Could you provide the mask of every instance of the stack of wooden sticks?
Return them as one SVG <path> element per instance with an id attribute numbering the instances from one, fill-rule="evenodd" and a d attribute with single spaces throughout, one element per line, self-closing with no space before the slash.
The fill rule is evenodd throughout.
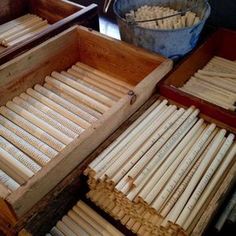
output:
<path id="1" fill-rule="evenodd" d="M 37 16 L 32 14 L 27 14 L 25 15 L 20 17 L 16 19 L 1 25 L 0 26 L 0 44 L 3 46 L 7 47 L 12 46 L 29 38 L 35 35 L 36 34 L 41 32 L 49 26 L 48 22 Z"/>
<path id="2" fill-rule="evenodd" d="M 55 227 L 53 227 L 49 234 L 45 235 L 48 236 L 83 236 L 95 235 L 98 236 L 102 235 L 107 236 L 120 236 L 124 235 L 120 232 L 108 222 L 83 202 L 79 201 L 73 208 L 73 209 L 69 211 L 67 215 L 63 217 L 61 221 L 58 221 Z"/>
<path id="3" fill-rule="evenodd" d="M 78 137 L 92 124 L 101 118 L 104 113 L 132 88 L 131 86 L 110 76 L 81 63 L 78 63 L 66 72 L 55 72 L 45 78 L 45 84 L 42 86 L 38 84 L 34 86 L 34 89 L 30 88 L 25 92 L 14 98 L 4 106 L 0 107 L 0 198 L 4 193 L 14 191 L 24 184 L 52 159 L 74 140 Z"/>
<path id="4" fill-rule="evenodd" d="M 198 70 L 198 72 L 194 74 L 180 90 L 198 97 L 202 99 L 229 110 L 235 111 L 236 109 L 236 66 L 236 62 L 235 62 L 219 57 L 214 56 L 209 62 L 202 70 Z"/>
<path id="5" fill-rule="evenodd" d="M 93 161 L 85 171 L 88 176 L 88 183 L 90 190 L 87 196 L 97 205 L 135 233 L 139 235 L 171 235 L 180 231 L 184 234 L 194 226 L 194 220 L 199 217 L 198 212 L 209 198 L 229 165 L 235 160 L 236 150 L 236 145 L 233 134 L 227 134 L 226 130 L 220 129 L 214 124 L 209 124 L 202 119 L 198 118 L 199 110 L 192 107 L 188 109 L 178 108 L 174 105 L 169 105 L 167 100 L 158 100 L 102 153 Z"/>

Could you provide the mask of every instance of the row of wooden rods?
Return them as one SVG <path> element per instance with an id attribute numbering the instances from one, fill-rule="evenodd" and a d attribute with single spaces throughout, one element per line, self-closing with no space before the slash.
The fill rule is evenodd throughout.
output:
<path id="1" fill-rule="evenodd" d="M 168 235 L 179 230 L 190 230 L 198 216 L 200 210 L 208 200 L 211 193 L 231 162 L 235 161 L 236 149 L 235 136 L 223 129 L 219 129 L 215 124 L 208 124 L 202 119 L 198 118 L 199 110 L 192 106 L 188 109 L 178 108 L 174 105 L 169 105 L 167 100 L 158 100 L 102 153 L 90 164 L 84 173 L 89 176 L 88 183 L 90 190 L 88 196 L 92 201 L 116 219 L 120 220 L 126 227 L 139 235 Z"/>
<path id="2" fill-rule="evenodd" d="M 38 33 L 42 32 L 44 29 L 48 28 L 49 24 L 48 24 L 47 20 L 44 20 L 36 15 L 31 14 L 27 14 L 1 25 L 0 26 L 0 44 L 6 47 L 12 46 L 29 38 L 33 36 Z"/>
<path id="3" fill-rule="evenodd" d="M 45 78 L 45 84 L 42 86 L 38 84 L 13 99 L 0 108 L 0 196 L 4 195 L 10 191 L 14 191 L 21 185 L 22 185 L 59 153 L 93 123 L 100 119 L 104 113 L 110 109 L 121 97 L 128 93 L 131 86 L 90 67 L 81 63 L 78 63 L 66 72 L 55 72 Z"/>
<path id="4" fill-rule="evenodd" d="M 219 106 L 229 110 L 235 111 L 236 109 L 236 63 L 232 61 L 219 57 L 213 57 L 206 66 L 201 70 L 197 70 L 199 71 L 193 75 L 184 85 L 181 89 L 183 91 L 191 94 Z"/>
<path id="5" fill-rule="evenodd" d="M 102 236 L 120 236 L 124 235 L 120 232 L 108 222 L 83 202 L 79 201 L 73 208 L 73 209 L 69 211 L 67 215 L 62 218 L 62 220 L 58 221 L 55 227 L 53 227 L 49 234 L 46 234 L 46 236 Z"/>

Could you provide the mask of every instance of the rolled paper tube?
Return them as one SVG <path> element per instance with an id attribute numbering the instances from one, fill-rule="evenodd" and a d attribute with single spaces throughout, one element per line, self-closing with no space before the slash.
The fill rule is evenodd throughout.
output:
<path id="1" fill-rule="evenodd" d="M 35 18 L 35 16 L 31 14 L 27 14 L 25 15 L 24 15 L 13 20 L 6 23 L 0 25 L 0 34 L 4 33 L 4 32 L 9 30 L 15 27 L 16 26 L 21 24 L 33 18 L 34 16 Z"/>
<path id="2" fill-rule="evenodd" d="M 77 235 L 89 236 L 89 234 L 81 227 L 77 224 L 70 218 L 68 216 L 64 216 L 62 219 L 62 221 L 71 231 Z"/>
<path id="3" fill-rule="evenodd" d="M 1 183 L 1 179 L 0 182 L 0 198 L 2 199 L 6 199 L 9 194 L 11 193 L 9 189 Z M 1 175 L 1 171 L 0 169 L 0 173 Z"/>
<path id="4" fill-rule="evenodd" d="M 74 140 L 65 135 L 61 132 L 45 122 L 26 110 L 14 103 L 10 101 L 11 102 L 7 102 L 6 106 L 13 111 L 19 115 L 26 119 L 30 122 L 37 126 L 58 140 L 67 145 L 73 141 Z"/>
<path id="5" fill-rule="evenodd" d="M 12 101 L 16 104 L 20 106 L 29 112 L 36 116 L 40 119 L 47 123 L 58 130 L 63 133 L 63 137 L 64 136 L 74 139 L 78 137 L 78 135 L 71 130 L 61 124 L 36 108 L 30 104 L 26 102 L 26 101 L 19 97 L 15 97 Z"/>
<path id="6" fill-rule="evenodd" d="M 85 130 L 77 124 L 67 118 L 66 119 L 63 115 L 44 104 L 40 102 L 34 98 L 28 95 L 28 94 L 23 93 L 19 95 L 21 96 L 20 97 L 33 106 L 47 115 L 56 120 L 60 123 L 74 132 L 78 134 L 80 134 Z"/>
<path id="7" fill-rule="evenodd" d="M 61 221 L 59 221 L 56 225 L 56 226 L 59 230 L 60 231 L 64 234 L 62 235 L 71 236 L 76 236 L 76 234 L 67 226 Z"/>
<path id="8" fill-rule="evenodd" d="M 101 235 L 101 233 L 97 232 L 97 230 L 90 224 L 91 222 L 89 223 L 75 212 L 74 210 L 75 206 L 73 209 L 73 211 L 68 211 L 68 216 L 75 222 L 81 226 L 79 227 L 82 227 L 85 231 L 91 235 Z M 77 208 L 76 209 L 77 211 Z"/>
<path id="9" fill-rule="evenodd" d="M 30 33 L 35 30 L 43 26 L 47 25 L 47 20 L 43 20 L 45 21 L 40 21 L 36 22 L 32 25 L 31 26 L 21 30 L 12 35 L 8 36 L 10 37 L 6 37 L 2 40 L 2 44 L 6 45 L 10 42 L 11 42 L 24 35 Z"/>
<path id="10" fill-rule="evenodd" d="M 21 150 L 38 163 L 43 166 L 47 164 L 50 160 L 46 155 L 41 152 L 25 141 L 16 135 L 12 132 L 1 125 L 0 126 L 0 135 L 4 138 L 6 139 Z"/>
<path id="11" fill-rule="evenodd" d="M 150 150 L 149 149 L 154 147 L 158 141 L 158 140 L 179 118 L 184 112 L 184 109 L 180 109 L 172 116 L 169 117 L 153 134 L 153 135 L 146 140 L 139 150 L 137 150 L 125 164 L 112 178 L 112 180 L 117 184 L 120 179 L 119 175 L 120 176 L 123 176 L 122 177 L 128 173 L 128 172 L 134 165 L 136 163 L 142 158 L 143 154 Z M 158 147 L 157 146 L 156 151 L 160 148 Z M 162 142 L 165 142 L 166 141 L 163 139 L 161 139 L 165 141 Z M 146 156 L 144 159 L 146 160 Z M 159 147 L 161 145 L 160 143 Z"/>
<path id="12" fill-rule="evenodd" d="M 158 114 L 156 113 L 158 110 L 161 117 L 163 113 L 159 111 L 161 111 L 163 109 L 167 109 L 165 106 L 165 102 L 166 104 L 165 100 L 158 108 L 153 111 L 148 119 L 143 121 L 140 126 L 139 126 L 130 133 L 129 136 L 126 137 L 118 147 L 118 149 L 116 149 L 112 152 L 108 153 L 108 154 L 105 159 L 101 162 L 97 164 L 97 166 L 93 169 L 97 172 L 97 176 L 95 177 L 99 178 L 103 175 L 104 175 L 106 170 L 107 170 L 110 165 L 108 167 L 108 163 L 112 164 L 115 160 L 114 159 L 114 154 L 116 155 L 117 153 L 121 155 L 128 148 L 129 144 L 133 142 L 135 139 L 135 137 L 138 137 L 149 125 L 147 122 L 147 121 L 152 122 L 154 122 L 155 118 L 156 117 L 152 115 L 154 114 Z M 156 127 L 160 125 L 160 122 L 158 122 L 156 126 Z M 156 119 L 160 118 L 159 117 L 158 115 Z M 105 162 L 105 166 L 104 164 Z"/>
<path id="13" fill-rule="evenodd" d="M 73 76 L 79 80 L 89 83 L 89 84 L 98 88 L 104 90 L 104 91 L 109 93 L 120 98 L 121 98 L 126 94 L 116 90 L 115 88 L 110 87 L 100 82 L 102 81 L 97 81 L 90 78 L 82 75 L 72 67 L 72 69 L 68 69 L 67 72 L 72 76 Z M 62 74 L 64 74 L 63 71 Z"/>
<path id="14" fill-rule="evenodd" d="M 52 72 L 51 76 L 56 79 L 68 85 L 81 92 L 98 101 L 106 105 L 107 106 L 112 107 L 110 106 L 114 105 L 114 101 L 100 93 L 96 92 L 96 90 L 94 90 L 83 85 L 76 81 L 71 79 L 68 77 L 57 72 Z"/>
<path id="15" fill-rule="evenodd" d="M 190 215 L 191 211 L 204 190 L 206 186 L 218 167 L 222 161 L 233 142 L 234 136 L 235 135 L 230 134 L 226 140 L 210 165 L 204 175 L 201 179 L 191 196 L 180 215 L 178 218 L 176 223 L 180 225 L 183 225 L 189 215 Z"/>
<path id="16" fill-rule="evenodd" d="M 4 117 L 0 115 L 0 124 L 12 132 L 13 132 L 22 139 L 30 144 L 50 158 L 53 158 L 59 153 L 56 151 L 46 144 L 29 133 L 27 132 L 23 129 L 16 125 L 12 122 Z"/>
<path id="17" fill-rule="evenodd" d="M 128 143 L 126 149 L 123 149 L 123 152 L 119 153 L 119 156 L 124 153 L 125 153 L 126 150 L 131 154 L 139 148 L 146 139 L 152 135 L 155 131 L 169 116 L 175 112 L 176 108 L 176 106 L 169 106 L 164 113 L 162 113 L 160 118 L 156 120 L 156 121 L 152 126 L 148 125 L 146 126 L 148 127 L 143 127 L 144 129 L 144 131 L 142 131 L 142 135 L 138 140 L 136 136 L 133 140 L 129 141 L 134 144 L 132 144 L 132 146 L 131 147 L 129 142 L 129 145 Z M 104 176 L 109 177 L 110 166 L 113 165 L 116 159 L 113 158 L 110 162 L 109 165 L 105 166 L 106 168 L 104 172 L 103 170 L 101 177 L 99 178 L 103 178 Z M 117 166 L 116 164 L 115 168 Z"/>
<path id="18" fill-rule="evenodd" d="M 119 145 L 122 149 L 122 144 L 126 145 L 125 144 L 124 140 L 129 136 L 131 135 L 131 132 L 135 132 L 134 131 L 139 124 L 145 120 L 148 121 L 152 120 L 156 114 L 155 115 L 154 109 L 155 109 L 159 106 L 160 102 L 158 99 L 149 109 L 145 112 L 135 121 L 118 137 L 115 141 L 98 156 L 93 162 L 89 164 L 89 168 L 93 169 L 94 168 L 102 161 L 103 161 L 107 154 L 108 154 L 113 150 L 115 150 Z M 166 100 L 162 102 L 163 106 L 167 103 L 167 100 Z M 154 114 L 152 118 L 151 115 L 151 114 Z M 161 104 L 160 106 L 162 106 Z"/>
<path id="19" fill-rule="evenodd" d="M 41 167 L 26 155 L 10 143 L 6 140 L 4 138 L 0 137 L 0 147 L 10 154 L 11 155 L 17 160 L 20 162 L 26 167 L 34 173 L 37 173 L 41 168 Z"/>
<path id="20" fill-rule="evenodd" d="M 170 193 L 174 188 L 180 179 L 192 165 L 193 165 L 198 152 L 200 151 L 202 147 L 216 127 L 216 124 L 212 124 L 207 127 L 207 128 L 194 145 L 191 149 L 190 151 L 185 157 L 181 163 L 177 168 L 173 175 L 164 188 L 157 198 L 155 200 L 152 205 L 153 208 L 158 209 L 161 207 L 168 197 Z"/>
<path id="21" fill-rule="evenodd" d="M 228 167 L 229 165 L 235 157 L 236 153 L 236 146 L 235 142 L 227 153 L 226 157 L 224 157 L 223 161 L 219 167 L 217 171 L 213 176 L 211 180 L 204 191 L 197 203 L 194 207 L 184 224 L 183 227 L 186 231 L 187 230 L 195 218 L 207 199 L 210 194 L 214 189 L 219 180 L 223 177 L 222 176 Z"/>
<path id="22" fill-rule="evenodd" d="M 1 162 L 2 162 L 4 166 L 6 166 L 16 172 L 19 177 L 25 181 L 26 181 L 34 175 L 35 174 L 31 171 L 20 162 L 14 158 L 14 157 L 4 150 L 5 149 L 0 148 L 0 156 Z M 17 177 L 16 181 L 18 182 L 19 179 Z"/>
<path id="23" fill-rule="evenodd" d="M 155 166 L 154 167 L 152 172 L 155 171 L 154 175 L 152 177 L 141 192 L 139 193 L 139 197 L 145 199 L 148 194 L 152 191 L 155 185 L 156 181 L 160 179 L 161 177 L 165 172 L 166 171 L 162 171 L 163 166 L 167 161 L 169 157 L 169 155 L 172 151 L 175 152 L 176 145 L 182 140 L 195 123 L 196 123 L 197 119 L 195 119 L 184 123 L 173 135 L 163 147 L 156 155 L 155 157 L 156 159 L 160 158 L 161 159 L 159 165 Z M 148 168 L 150 168 L 153 162 L 149 162 L 150 167 Z M 160 165 L 161 165 L 160 168 L 156 168 Z M 157 174 L 160 173 L 159 175 Z"/>
<path id="24" fill-rule="evenodd" d="M 115 83 L 118 80 L 111 81 L 104 78 L 96 75 L 85 70 L 80 67 L 80 64 L 78 67 L 77 63 L 75 66 L 72 66 L 72 69 L 79 73 L 81 76 L 85 77 L 89 77 L 89 78 L 94 80 L 98 83 L 101 83 L 106 86 L 112 88 L 121 93 L 126 94 L 128 93 L 129 89 L 127 88 L 125 88 Z"/>
<path id="25" fill-rule="evenodd" d="M 79 83 L 84 86 L 95 91 L 100 94 L 102 94 L 107 97 L 114 101 L 118 101 L 119 99 L 119 97 L 115 96 L 108 92 L 98 88 L 99 87 L 96 87 L 85 81 L 79 79 L 65 71 L 63 71 L 62 70 L 61 75 L 63 75 L 73 80 L 77 81 L 77 83 Z"/>
<path id="26" fill-rule="evenodd" d="M 112 77 L 113 76 L 107 75 L 109 74 L 104 73 L 101 71 L 89 66 L 88 65 L 83 63 L 77 62 L 76 65 L 77 66 L 81 68 L 82 69 L 86 70 L 86 71 L 103 78 L 112 82 L 113 83 L 114 83 L 122 87 L 123 87 L 128 90 L 132 90 L 133 88 L 133 86 L 132 86 L 128 83 Z"/>
<path id="27" fill-rule="evenodd" d="M 74 113 L 79 116 L 83 119 L 91 123 L 91 122 L 95 122 L 97 119 L 88 113 L 76 106 L 59 96 L 49 90 L 45 88 L 40 85 L 36 85 L 34 88 L 34 89 L 50 99 L 54 100 L 53 101 L 58 103 L 65 108 L 67 108 L 69 111 Z"/>
<path id="28" fill-rule="evenodd" d="M 231 73 L 224 73 L 214 72 L 210 71 L 198 70 L 198 73 L 209 76 L 225 77 L 228 78 L 236 79 L 236 72 L 235 74 Z"/>
<path id="29" fill-rule="evenodd" d="M 76 115 L 64 108 L 60 105 L 56 103 L 39 93 L 32 89 L 27 89 L 27 94 L 31 96 L 36 100 L 37 100 L 41 103 L 42 103 L 66 118 L 76 124 L 83 128 L 87 128 L 91 125 L 90 124 Z"/>
<path id="30" fill-rule="evenodd" d="M 59 89 L 54 87 L 55 86 L 50 85 L 47 83 L 45 83 L 44 86 L 46 88 L 54 93 L 60 97 L 64 99 L 80 109 L 87 113 L 93 117 L 95 117 L 95 119 L 91 118 L 90 120 L 86 120 L 90 123 L 91 123 L 102 117 L 102 114 L 83 104 L 81 102 L 70 96 L 70 94 L 66 93 L 63 91 Z M 82 116 L 82 112 L 80 115 Z"/>
<path id="31" fill-rule="evenodd" d="M 58 88 L 66 91 L 72 95 L 70 96 L 72 96 L 79 100 L 83 103 L 87 105 L 93 109 L 94 109 L 102 113 L 106 112 L 106 111 L 110 108 L 100 103 L 84 94 L 73 88 L 57 80 L 52 78 L 52 77 L 47 76 L 45 79 L 46 82 Z"/>
<path id="32" fill-rule="evenodd" d="M 52 236 L 66 236 L 58 229 L 59 228 L 53 227 L 50 232 Z"/>
<path id="33" fill-rule="evenodd" d="M 17 182 L 4 172 L 1 169 L 0 172 L 0 182 L 5 186 L 11 191 L 16 191 L 20 186 Z"/>
<path id="34" fill-rule="evenodd" d="M 123 235 L 123 234 L 119 232 L 119 231 L 110 224 L 94 211 L 83 202 L 84 201 L 79 201 L 77 204 L 78 207 L 85 212 L 99 224 L 104 227 L 105 227 L 105 228 L 110 234 L 111 235 Z"/>
<path id="35" fill-rule="evenodd" d="M 34 36 L 39 33 L 48 28 L 48 25 L 45 25 L 41 27 L 33 30 L 30 32 L 14 40 L 7 43 L 6 46 L 8 47 L 13 46 L 25 40 Z"/>
<path id="36" fill-rule="evenodd" d="M 106 176 L 111 177 L 112 177 L 112 182 L 113 180 L 116 184 L 127 172 L 122 168 L 123 166 L 122 165 L 126 164 L 127 160 L 127 156 L 128 158 L 136 154 L 141 148 L 143 152 L 139 155 L 140 157 L 151 147 L 153 143 L 155 143 L 172 124 L 183 114 L 184 110 L 185 109 L 181 109 L 175 112 L 168 118 L 166 120 L 157 130 L 153 132 L 145 133 L 146 131 L 142 134 L 142 138 L 138 139 L 129 147 L 128 152 L 129 153 L 126 152 L 121 155 L 118 160 L 119 164 L 115 169 L 114 166 L 110 167 L 108 171 L 106 172 Z M 119 170 L 123 171 L 122 172 L 121 175 Z M 148 126 L 147 131 L 150 130 Z M 137 147 L 141 147 L 139 148 L 137 150 Z M 118 172 L 120 174 L 117 174 L 117 170 Z"/>

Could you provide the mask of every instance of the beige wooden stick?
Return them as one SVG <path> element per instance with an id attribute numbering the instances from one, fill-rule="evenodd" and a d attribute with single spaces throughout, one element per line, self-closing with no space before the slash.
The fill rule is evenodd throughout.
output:
<path id="1" fill-rule="evenodd" d="M 236 72 L 235 74 L 231 73 L 226 73 L 214 72 L 210 71 L 198 70 L 198 73 L 209 76 L 225 77 L 228 78 L 236 79 Z"/>
<path id="2" fill-rule="evenodd" d="M 133 85 L 132 87 L 129 83 L 113 78 L 113 77 L 108 75 L 108 74 L 101 72 L 101 71 L 89 66 L 86 64 L 78 62 L 79 63 L 76 63 L 77 66 L 87 71 L 99 76 L 103 78 L 119 85 L 127 89 L 131 90 L 133 89 Z"/>
<path id="3" fill-rule="evenodd" d="M 73 211 L 69 211 L 68 214 L 69 217 L 78 224 L 88 233 L 91 235 L 101 235 L 92 225 L 80 216 L 77 213 L 78 211 L 77 208 L 75 209 L 77 212 Z"/>
<path id="4" fill-rule="evenodd" d="M 56 103 L 39 93 L 32 89 L 27 89 L 27 94 L 33 97 L 37 100 L 50 108 L 66 118 L 75 123 L 83 128 L 87 128 L 91 125 L 90 124 L 76 115 L 64 108 L 60 105 Z"/>
<path id="5" fill-rule="evenodd" d="M 47 76 L 45 79 L 45 81 L 49 84 L 53 85 L 53 86 L 66 91 L 66 92 L 70 93 L 70 95 L 74 97 L 86 105 L 97 111 L 103 113 L 105 112 L 110 108 L 100 103 L 75 89 L 59 81 L 54 79 L 51 77 Z"/>
<path id="6" fill-rule="evenodd" d="M 78 134 L 81 134 L 84 130 L 84 129 L 72 121 L 67 118 L 66 118 L 60 113 L 54 110 L 43 103 L 40 102 L 34 98 L 28 95 L 29 94 L 22 93 L 20 96 L 21 98 L 25 100 L 25 101 L 44 113 L 57 121 L 69 129 Z"/>
<path id="7" fill-rule="evenodd" d="M 0 147 L 10 154 L 11 155 L 17 160 L 20 162 L 30 170 L 34 173 L 37 173 L 41 168 L 41 167 L 26 155 L 18 149 L 5 139 L 1 137 L 0 138 Z"/>
<path id="8" fill-rule="evenodd" d="M 43 166 L 47 164 L 50 160 L 48 157 L 38 150 L 22 139 L 1 125 L 0 126 L 0 135 L 6 139 L 17 147 L 24 152 L 34 160 L 38 163 Z"/>
<path id="9" fill-rule="evenodd" d="M 90 123 L 95 122 L 97 119 L 93 116 L 76 106 L 72 103 L 54 93 L 48 89 L 45 88 L 40 85 L 37 85 L 33 88 L 37 91 L 51 99 L 55 102 L 59 103 L 61 105 L 65 108 L 79 116 L 83 119 L 89 122 Z"/>
<path id="10" fill-rule="evenodd" d="M 222 65 L 226 67 L 230 68 L 236 71 L 236 67 L 235 62 L 224 58 L 215 56 L 211 61 L 214 62 L 218 62 Z"/>
<path id="11" fill-rule="evenodd" d="M 5 149 L 0 148 L 0 159 L 3 165 L 6 166 L 16 172 L 19 177 L 25 181 L 26 181 L 34 175 L 35 174 L 31 171 L 20 162 L 14 158 L 14 157 L 4 150 Z M 18 182 L 18 179 L 15 180 Z"/>
<path id="12" fill-rule="evenodd" d="M 6 106 L 13 111 L 20 115 L 26 119 L 30 122 L 37 126 L 58 140 L 67 145 L 73 141 L 74 140 L 65 135 L 61 132 L 45 122 L 26 110 L 14 103 L 10 101 L 11 102 L 7 102 Z"/>
<path id="13" fill-rule="evenodd" d="M 209 65 L 205 68 L 203 69 L 206 71 L 210 71 L 222 73 L 231 73 L 229 74 L 234 73 L 232 74 L 236 73 L 235 69 L 230 66 L 224 65 L 220 62 L 211 60 L 208 64 Z"/>
<path id="14" fill-rule="evenodd" d="M 26 101 L 19 97 L 15 97 L 13 100 L 14 103 L 20 106 L 29 112 L 36 116 L 40 119 L 47 123 L 61 132 L 62 132 L 63 136 L 68 137 L 72 139 L 74 139 L 78 137 L 78 134 L 75 133 L 71 130 L 61 124 L 54 119 L 42 112 L 30 104 L 26 102 Z"/>
<path id="15" fill-rule="evenodd" d="M 202 207 L 208 197 L 213 190 L 214 192 L 214 188 L 218 182 L 222 177 L 222 176 L 233 159 L 234 160 L 236 153 L 236 144 L 234 143 L 232 147 L 231 147 L 223 161 L 219 167 L 219 168 L 215 174 L 214 175 L 212 179 L 207 186 L 202 195 L 193 209 L 187 219 L 183 226 L 183 227 L 186 231 Z"/>
<path id="16" fill-rule="evenodd" d="M 184 208 L 177 220 L 176 222 L 177 224 L 182 225 L 187 221 L 187 219 L 201 195 L 207 184 L 213 175 L 225 156 L 226 153 L 229 149 L 233 142 L 235 136 L 232 134 L 230 134 L 224 143 L 219 151 L 211 164 L 208 168 L 201 180 L 198 184 Z"/>
<path id="17" fill-rule="evenodd" d="M 81 235 L 88 236 L 90 235 L 81 227 L 73 221 L 70 217 L 66 216 L 65 215 L 62 219 L 62 222 L 73 232 L 77 235 Z"/>
<path id="18" fill-rule="evenodd" d="M 18 136 L 42 152 L 50 158 L 53 158 L 59 153 L 56 151 L 48 145 L 46 144 L 47 140 L 45 136 L 45 139 L 43 143 L 39 138 L 39 135 L 37 135 L 37 131 L 31 131 L 33 130 L 27 128 L 27 125 L 30 125 L 30 123 L 23 119 L 17 119 L 17 118 L 21 118 L 15 112 L 15 114 L 8 109 L 4 107 L 0 108 L 0 114 L 2 110 L 2 114 L 9 118 L 11 120 L 6 119 L 6 118 L 0 115 L 0 124 L 17 135 Z M 21 123 L 21 127 L 16 125 L 17 123 L 15 124 L 9 120 L 14 121 L 14 119 Z M 35 136 L 31 135 L 32 132 Z M 12 116 L 16 117 L 12 119 Z"/>
<path id="19" fill-rule="evenodd" d="M 208 139 L 216 127 L 216 124 L 212 124 L 207 127 L 207 128 L 194 145 L 177 168 L 171 178 L 158 196 L 152 204 L 152 207 L 156 209 L 157 211 L 161 207 L 168 197 L 173 189 L 175 188 L 178 183 L 180 179 L 186 172 L 189 168 L 191 168 L 194 163 L 194 161 L 197 156 L 197 154 L 201 149 L 204 144 Z"/>
<path id="20" fill-rule="evenodd" d="M 89 118 L 91 119 L 87 120 L 90 123 L 94 122 L 98 119 L 102 117 L 102 114 L 81 103 L 81 102 L 70 96 L 70 94 L 68 94 L 63 91 L 59 89 L 54 87 L 55 86 L 49 85 L 47 82 L 46 84 L 45 82 L 44 87 L 51 91 L 57 95 L 61 97 L 75 106 L 87 113 L 93 117 L 95 117 L 95 119 L 93 118 Z M 86 121 L 85 117 L 83 117 L 85 119 Z"/>
<path id="21" fill-rule="evenodd" d="M 90 78 L 85 76 L 81 76 L 81 75 L 78 71 L 74 70 L 76 69 L 76 67 L 72 67 L 72 69 L 68 69 L 68 71 L 67 71 L 70 75 L 74 76 L 80 80 L 84 81 L 98 88 L 110 93 L 115 96 L 122 98 L 126 93 L 121 92 L 112 87 L 110 87 L 105 84 L 101 83 L 101 81 L 94 80 Z M 64 74 L 63 71 L 62 74 Z"/>
<path id="22" fill-rule="evenodd" d="M 107 106 L 112 107 L 110 106 L 114 105 L 114 101 L 100 93 L 97 92 L 97 91 L 85 86 L 78 82 L 74 80 L 73 80 L 66 76 L 54 71 L 55 72 L 52 72 L 51 76 L 56 79 L 64 83 L 81 92 L 98 101 L 102 103 Z"/>
<path id="23" fill-rule="evenodd" d="M 1 183 L 1 180 L 0 183 L 0 198 L 2 199 L 6 199 L 9 194 L 11 193 L 9 189 Z M 1 169 L 0 171 L 1 173 Z"/>
<path id="24" fill-rule="evenodd" d="M 13 191 L 17 190 L 20 186 L 17 182 L 4 172 L 1 169 L 0 172 L 0 182 L 10 190 Z"/>
<path id="25" fill-rule="evenodd" d="M 57 227 L 53 227 L 50 232 L 52 235 L 53 236 L 65 236 Z"/>
<path id="26" fill-rule="evenodd" d="M 77 236 L 74 232 L 61 221 L 59 221 L 56 225 L 56 226 L 59 230 L 60 231 L 64 234 L 62 235 L 73 236 Z"/>

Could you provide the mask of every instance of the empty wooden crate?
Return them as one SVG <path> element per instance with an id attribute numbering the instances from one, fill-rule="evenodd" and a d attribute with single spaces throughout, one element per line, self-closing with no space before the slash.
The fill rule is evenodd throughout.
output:
<path id="1" fill-rule="evenodd" d="M 97 7 L 94 3 L 86 7 L 66 0 L 22 0 L 24 1 L 18 0 L 14 1 L 10 0 L 4 0 L 0 2 L 0 44 L 0 65 L 11 59 L 20 53 L 25 51 L 35 46 L 49 38 L 76 24 L 81 24 L 94 29 L 98 29 L 98 16 Z"/>
<path id="2" fill-rule="evenodd" d="M 119 125 L 141 106 L 152 94 L 158 81 L 171 70 L 172 62 L 158 55 L 151 54 L 143 50 L 104 36 L 90 29 L 82 27 L 72 27 L 22 55 L 8 62 L 0 67 L 0 106 L 0 115 L 2 143 L 1 148 L 2 167 L 1 204 L 0 218 L 13 225 L 19 220 L 44 196 L 88 156 L 97 146 L 119 127 Z M 30 169 L 27 173 L 23 171 L 22 161 Z M 8 163 L 11 158 L 14 168 Z M 9 175 L 9 182 L 3 178 Z M 16 152 L 21 156 L 14 156 Z"/>

